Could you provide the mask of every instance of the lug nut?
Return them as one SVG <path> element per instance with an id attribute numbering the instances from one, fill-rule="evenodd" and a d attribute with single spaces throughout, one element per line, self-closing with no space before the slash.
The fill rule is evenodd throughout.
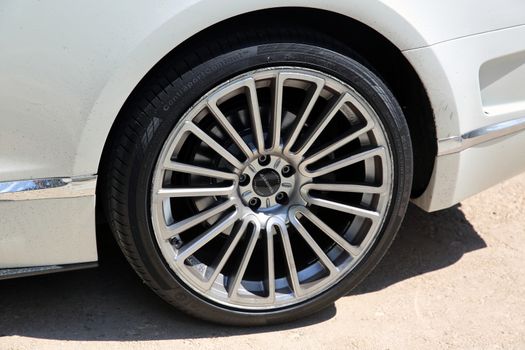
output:
<path id="1" fill-rule="evenodd" d="M 249 176 L 245 174 L 241 174 L 239 178 L 239 182 L 240 186 L 246 186 L 248 185 L 250 181 L 250 177 Z"/>
<path id="2" fill-rule="evenodd" d="M 270 158 L 269 156 L 265 155 L 261 155 L 258 159 L 259 163 L 261 166 L 265 166 L 269 164 L 271 159 Z"/>
<path id="3" fill-rule="evenodd" d="M 249 200 L 248 205 L 249 205 L 251 209 L 255 210 L 259 208 L 261 204 L 261 202 L 259 198 L 254 197 Z"/>
<path id="4" fill-rule="evenodd" d="M 292 176 L 295 172 L 295 171 L 291 166 L 287 165 L 286 165 L 282 168 L 281 172 L 284 177 L 288 177 Z"/>
<path id="5" fill-rule="evenodd" d="M 288 203 L 288 195 L 284 192 L 278 192 L 275 198 L 276 202 L 283 205 Z"/>
<path id="6" fill-rule="evenodd" d="M 170 241 L 170 242 L 176 249 L 180 249 L 182 247 L 183 243 L 183 241 L 178 237 L 173 237 Z"/>

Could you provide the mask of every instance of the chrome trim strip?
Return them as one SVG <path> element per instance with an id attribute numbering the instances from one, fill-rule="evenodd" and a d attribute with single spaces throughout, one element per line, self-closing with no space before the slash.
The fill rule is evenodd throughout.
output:
<path id="1" fill-rule="evenodd" d="M 0 269 L 0 280 L 32 276 L 53 273 L 70 271 L 83 269 L 90 268 L 94 268 L 98 266 L 98 262 L 89 262 L 85 263 L 79 263 L 59 265 L 37 266 L 33 267 L 13 268 Z"/>
<path id="2" fill-rule="evenodd" d="M 461 136 L 455 136 L 438 140 L 438 156 L 446 155 L 456 153 L 489 141 L 513 134 L 525 130 L 525 117 L 522 118 L 510 120 L 494 124 L 477 129 L 464 134 Z"/>
<path id="3" fill-rule="evenodd" d="M 0 201 L 36 200 L 41 199 L 47 199 L 70 198 L 90 196 L 95 195 L 97 175 L 83 176 L 68 178 L 52 178 L 36 179 L 16 181 L 0 182 Z"/>

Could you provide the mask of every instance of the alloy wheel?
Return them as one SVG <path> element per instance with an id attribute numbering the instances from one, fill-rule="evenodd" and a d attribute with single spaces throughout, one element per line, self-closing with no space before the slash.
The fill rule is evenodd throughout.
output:
<path id="1" fill-rule="evenodd" d="M 244 73 L 214 88 L 193 105 L 180 120 L 165 142 L 153 173 L 150 202 L 153 231 L 162 255 L 173 273 L 191 291 L 211 302 L 241 310 L 265 310 L 285 307 L 300 303 L 324 292 L 346 276 L 366 254 L 376 239 L 385 220 L 392 197 L 393 163 L 388 140 L 380 119 L 370 104 L 351 86 L 323 72 L 299 67 L 271 67 Z"/>

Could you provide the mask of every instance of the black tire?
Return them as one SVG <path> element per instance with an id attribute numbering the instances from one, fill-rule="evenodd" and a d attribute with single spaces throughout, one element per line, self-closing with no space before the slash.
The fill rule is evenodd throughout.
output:
<path id="1" fill-rule="evenodd" d="M 109 149 L 101 175 L 104 185 L 103 192 L 106 214 L 118 243 L 130 263 L 145 283 L 168 303 L 191 315 L 218 323 L 243 326 L 272 324 L 290 321 L 309 315 L 326 307 L 358 285 L 374 268 L 390 246 L 403 219 L 410 196 L 413 169 L 411 143 L 408 128 L 401 109 L 392 94 L 380 78 L 367 68 L 365 62 L 343 46 L 319 35 L 293 34 L 298 31 L 280 31 L 277 36 L 268 31 L 245 33 L 245 40 L 235 36 L 216 39 L 221 49 L 210 50 L 204 45 L 168 58 L 154 70 L 122 110 L 112 132 Z M 386 220 L 372 248 L 354 269 L 336 285 L 313 298 L 300 304 L 271 311 L 249 312 L 228 308 L 207 300 L 193 292 L 171 271 L 160 252 L 154 236 L 150 217 L 149 196 L 153 170 L 164 142 L 183 114 L 205 93 L 222 82 L 241 73 L 263 67 L 276 65 L 299 66 L 325 72 L 349 84 L 365 97 L 381 119 L 392 147 L 394 183 L 393 195 Z"/>

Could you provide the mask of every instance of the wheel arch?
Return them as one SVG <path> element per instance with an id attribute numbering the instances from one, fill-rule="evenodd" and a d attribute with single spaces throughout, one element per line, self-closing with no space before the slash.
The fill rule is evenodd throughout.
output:
<path id="1" fill-rule="evenodd" d="M 403 30 L 410 31 L 400 35 L 401 29 L 389 31 L 381 24 L 379 30 L 345 15 L 314 8 L 294 7 L 282 7 L 245 13 L 225 19 L 209 26 L 196 34 L 171 42 L 173 47 L 163 42 L 162 49 L 158 47 L 160 41 L 170 41 L 169 36 L 174 30 L 172 21 L 163 25 L 135 50 L 137 56 L 129 58 L 129 62 L 112 77 L 95 105 L 87 123 L 78 148 L 74 171 L 78 173 L 86 172 L 83 168 L 96 162 L 95 168 L 98 174 L 103 174 L 103 165 L 106 160 L 107 149 L 111 147 L 112 133 L 118 126 L 127 104 L 139 94 L 141 89 L 162 65 L 167 60 L 178 55 L 196 42 L 208 38 L 219 30 L 234 30 L 240 22 L 274 24 L 284 17 L 291 23 L 308 26 L 345 44 L 370 63 L 373 68 L 386 81 L 403 108 L 409 125 L 413 141 L 414 155 L 416 167 L 412 195 L 417 196 L 423 192 L 427 186 L 431 176 L 437 149 L 434 117 L 428 97 L 419 76 L 402 54 L 399 47 L 410 47 L 409 37 L 413 45 L 422 45 L 426 43 L 413 27 L 401 18 L 385 22 L 403 24 Z M 142 54 L 142 49 L 149 54 Z M 157 54 L 150 55 L 153 50 Z M 392 16 L 401 16 L 393 13 Z"/>

